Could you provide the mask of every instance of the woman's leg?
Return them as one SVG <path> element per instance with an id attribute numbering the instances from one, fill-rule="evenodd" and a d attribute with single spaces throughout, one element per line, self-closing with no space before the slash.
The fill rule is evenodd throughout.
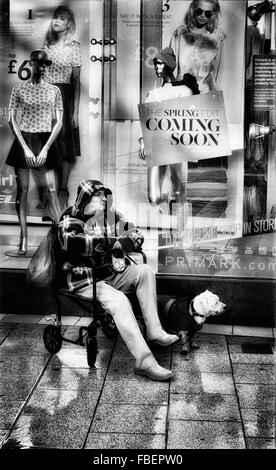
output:
<path id="1" fill-rule="evenodd" d="M 40 184 L 46 188 L 48 194 L 48 198 L 49 212 L 51 217 L 57 222 L 59 221 L 60 213 L 60 208 L 59 201 L 57 195 L 56 188 L 55 171 L 52 169 L 48 169 L 44 166 L 43 166 L 34 171 L 34 175 L 35 179 L 40 181 Z"/>
<path id="2" fill-rule="evenodd" d="M 122 338 L 125 342 L 129 350 L 136 360 L 136 367 L 145 369 L 157 365 L 157 362 L 143 337 L 129 301 L 127 297 L 121 292 L 114 288 L 102 280 L 97 283 L 97 298 L 105 310 L 112 316 Z M 88 298 L 92 298 L 92 285 L 78 290 L 77 295 Z"/>
<path id="3" fill-rule="evenodd" d="M 20 235 L 19 254 L 23 255 L 26 254 L 27 248 L 27 198 L 29 186 L 29 168 L 15 168 L 16 181 L 17 185 L 16 204 L 16 211 L 18 216 L 20 227 Z"/>
<path id="4" fill-rule="evenodd" d="M 148 340 L 158 339 L 165 345 L 173 344 L 179 338 L 175 335 L 169 335 L 163 331 L 158 315 L 157 306 L 156 281 L 154 271 L 146 264 L 138 264 L 127 267 L 123 273 L 118 273 L 114 279 L 109 283 L 116 289 L 125 293 L 135 292 L 139 302 L 144 319 L 146 328 L 147 336 Z"/>

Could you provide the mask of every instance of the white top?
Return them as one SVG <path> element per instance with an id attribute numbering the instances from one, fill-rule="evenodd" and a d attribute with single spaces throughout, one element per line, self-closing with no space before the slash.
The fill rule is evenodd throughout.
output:
<path id="1" fill-rule="evenodd" d="M 82 63 L 81 54 L 80 43 L 74 40 L 69 43 L 64 45 L 56 44 L 52 45 L 49 47 L 44 44 L 43 49 L 47 52 L 49 60 L 52 60 L 52 64 L 46 68 L 45 75 L 45 79 L 50 83 L 70 83 L 70 80 L 72 73 L 74 67 L 80 67 Z"/>
<path id="2" fill-rule="evenodd" d="M 38 84 L 33 84 L 29 79 L 28 81 L 15 85 L 12 90 L 10 100 L 9 109 L 14 109 L 20 112 L 19 127 L 21 131 L 33 133 L 38 132 L 52 132 L 52 122 L 55 117 L 55 113 L 56 109 L 63 110 L 63 106 L 61 93 L 58 87 L 43 81 Z"/>
<path id="3" fill-rule="evenodd" d="M 152 102 L 159 102 L 170 99 L 185 97 L 190 96 L 193 94 L 190 88 L 185 85 L 173 86 L 172 87 L 172 83 L 168 82 L 169 83 L 165 83 L 162 87 L 158 87 L 153 89 L 149 91 L 145 99 L 145 103 Z"/>

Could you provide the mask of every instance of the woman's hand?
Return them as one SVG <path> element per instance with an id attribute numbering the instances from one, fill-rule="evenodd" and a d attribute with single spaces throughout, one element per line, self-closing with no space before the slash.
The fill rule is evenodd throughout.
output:
<path id="1" fill-rule="evenodd" d="M 143 235 L 138 229 L 134 229 L 127 232 L 120 238 L 120 242 L 124 250 L 124 251 L 129 252 L 140 249 L 144 241 L 144 239 Z"/>
<path id="2" fill-rule="evenodd" d="M 36 157 L 29 147 L 25 147 L 24 150 L 24 156 L 28 167 L 30 167 L 35 168 L 37 165 L 37 161 Z"/>
<path id="3" fill-rule="evenodd" d="M 140 147 L 139 150 L 139 157 L 140 159 L 145 160 L 146 158 L 145 148 L 144 145 L 144 141 L 142 137 L 140 137 L 139 140 Z"/>
<path id="4" fill-rule="evenodd" d="M 37 157 L 36 161 L 37 165 L 35 166 L 39 167 L 41 166 L 46 162 L 48 153 L 47 147 L 46 149 L 44 146 Z"/>

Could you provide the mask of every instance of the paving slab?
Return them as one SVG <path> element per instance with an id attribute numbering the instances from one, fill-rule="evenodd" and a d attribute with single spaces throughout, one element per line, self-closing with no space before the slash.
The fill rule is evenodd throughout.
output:
<path id="1" fill-rule="evenodd" d="M 25 402 L 24 400 L 16 400 L 6 399 L 0 398 L 0 418 L 1 428 L 9 429 L 12 425 L 23 406 Z"/>
<path id="2" fill-rule="evenodd" d="M 242 343 L 240 344 L 229 344 L 229 349 L 230 353 L 231 361 L 234 364 L 275 364 L 276 360 L 276 353 L 272 354 L 248 353 L 244 353 L 242 350 Z"/>
<path id="3" fill-rule="evenodd" d="M 275 438 L 275 408 L 267 410 L 249 409 L 241 409 L 241 412 L 244 425 L 245 433 L 246 437 Z"/>
<path id="4" fill-rule="evenodd" d="M 246 438 L 246 442 L 248 450 L 249 449 L 274 449 L 275 451 L 276 445 L 275 439 L 269 438 Z"/>
<path id="5" fill-rule="evenodd" d="M 42 371 L 50 357 L 50 353 L 37 354 L 33 354 L 28 353 L 21 355 L 17 354 L 14 352 L 8 355 L 2 354 L 0 356 L 0 373 L 1 377 L 6 378 L 15 377 L 18 375 L 39 375 Z"/>
<path id="6" fill-rule="evenodd" d="M 171 420 L 169 423 L 168 442 L 168 449 L 245 449 L 245 444 L 241 423 L 234 422 L 194 421 Z"/>
<path id="7" fill-rule="evenodd" d="M 53 355 L 50 362 L 51 366 L 62 367 L 78 368 L 82 369 L 85 368 L 89 368 L 87 361 L 87 355 L 85 347 L 78 346 L 74 348 L 62 348 L 57 354 Z M 106 369 L 108 365 L 110 358 L 110 351 L 101 350 L 97 356 L 95 364 L 96 368 L 101 368 Z"/>
<path id="8" fill-rule="evenodd" d="M 149 380 L 141 380 L 142 377 L 133 376 L 131 379 L 122 378 L 120 381 L 110 380 L 108 375 L 100 401 L 100 404 L 131 404 L 144 405 L 142 404 L 164 405 L 168 405 L 169 389 L 169 382 L 153 382 Z"/>
<path id="9" fill-rule="evenodd" d="M 116 433 L 90 433 L 88 437 L 85 449 L 165 449 L 165 434 L 128 434 L 124 433 L 120 434 Z"/>
<path id="10" fill-rule="evenodd" d="M 6 375 L 3 377 L 1 377 L 0 386 L 0 397 L 3 398 L 15 400 L 26 400 L 32 389 L 35 385 L 39 378 L 40 374 L 39 372 L 32 372 L 34 373 L 28 372 L 30 373 L 22 373 L 15 375 Z"/>
<path id="11" fill-rule="evenodd" d="M 172 393 L 170 397 L 170 403 L 169 420 L 183 420 L 187 421 L 191 420 L 202 421 L 241 421 L 241 419 L 237 399 L 235 395 L 225 395 L 217 393 L 187 394 L 176 394 Z"/>
<path id="12" fill-rule="evenodd" d="M 5 340 L 1 343 L 0 348 L 0 355 L 3 356 L 12 354 L 21 355 L 41 354 L 45 354 L 46 349 L 45 348 L 42 338 L 33 338 L 29 336 L 17 336 L 13 338 L 8 335 Z"/>
<path id="13" fill-rule="evenodd" d="M 232 374 L 216 373 L 210 373 L 197 371 L 196 374 L 194 371 L 190 372 L 191 371 L 182 372 L 176 371 L 174 380 L 171 383 L 171 387 L 170 389 L 171 393 L 206 393 L 235 394 L 234 382 L 233 381 Z"/>
<path id="14" fill-rule="evenodd" d="M 234 379 L 236 383 L 250 383 L 271 384 L 275 384 L 275 366 L 270 364 L 233 364 Z"/>
<path id="15" fill-rule="evenodd" d="M 96 390 L 100 391 L 104 382 L 106 372 L 104 369 L 96 368 L 72 368 L 60 367 L 56 365 L 51 365 L 45 371 L 38 385 L 38 390 L 66 390 L 84 392 L 88 392 Z"/>
<path id="16" fill-rule="evenodd" d="M 167 406 L 160 405 L 156 406 L 150 405 L 121 405 L 107 404 L 99 405 L 96 412 L 91 431 L 96 432 L 138 433 L 147 434 L 165 434 L 167 410 Z"/>
<path id="17" fill-rule="evenodd" d="M 42 340 L 45 327 L 44 325 L 38 324 L 17 324 L 13 329 L 10 334 L 10 338 L 14 339 L 23 338 L 27 338 L 40 339 Z"/>
<path id="18" fill-rule="evenodd" d="M 9 440 L 16 442 L 23 448 L 46 448 L 79 449 L 83 446 L 91 420 L 98 396 L 98 392 L 80 393 L 76 391 L 58 390 L 36 390 L 25 408 L 23 413 L 19 418 L 15 427 L 12 432 L 6 445 L 9 446 Z"/>
<path id="19" fill-rule="evenodd" d="M 1 323 L 27 323 L 34 324 L 32 323 L 37 323 L 45 316 L 43 315 L 35 315 L 15 314 L 7 314 L 6 316 L 1 319 Z"/>
<path id="20" fill-rule="evenodd" d="M 270 409 L 275 409 L 275 395 L 276 393 L 274 384 L 237 384 L 236 387 L 239 400 L 241 408 Z"/>
<path id="21" fill-rule="evenodd" d="M 224 336 L 216 335 L 199 334 L 195 341 L 199 345 L 200 349 L 199 350 L 202 355 L 213 354 L 219 355 L 222 354 L 227 354 L 227 344 Z M 172 346 L 173 352 L 181 352 L 181 343 L 177 343 Z M 215 335 L 218 338 L 214 338 Z"/>
<path id="22" fill-rule="evenodd" d="M 185 357 L 179 353 L 174 352 L 172 359 L 172 368 L 174 371 L 176 367 L 177 370 L 196 372 L 197 371 L 215 373 L 231 373 L 231 366 L 229 358 L 229 355 L 225 354 L 211 354 L 205 355 L 199 350 L 195 350 Z"/>

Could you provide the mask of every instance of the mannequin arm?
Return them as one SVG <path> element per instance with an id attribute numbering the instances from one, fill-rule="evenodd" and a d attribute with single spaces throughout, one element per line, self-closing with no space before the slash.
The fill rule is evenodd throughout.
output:
<path id="1" fill-rule="evenodd" d="M 80 67 L 73 67 L 72 77 L 72 81 L 74 93 L 74 110 L 72 122 L 72 127 L 78 127 L 79 123 L 78 122 L 79 109 L 80 95 Z"/>
<path id="2" fill-rule="evenodd" d="M 23 149 L 25 158 L 27 165 L 31 167 L 35 167 L 36 165 L 36 157 L 26 143 L 22 135 L 21 131 L 17 122 L 16 117 L 17 113 L 15 109 L 10 109 L 9 111 L 8 122 L 11 129 L 14 135 Z"/>
<path id="3" fill-rule="evenodd" d="M 54 126 L 53 126 L 51 134 L 49 138 L 45 144 L 37 158 L 37 166 L 41 166 L 42 165 L 46 162 L 47 156 L 48 151 L 51 146 L 57 137 L 62 127 L 63 111 L 59 109 L 56 109 L 56 118 Z"/>

